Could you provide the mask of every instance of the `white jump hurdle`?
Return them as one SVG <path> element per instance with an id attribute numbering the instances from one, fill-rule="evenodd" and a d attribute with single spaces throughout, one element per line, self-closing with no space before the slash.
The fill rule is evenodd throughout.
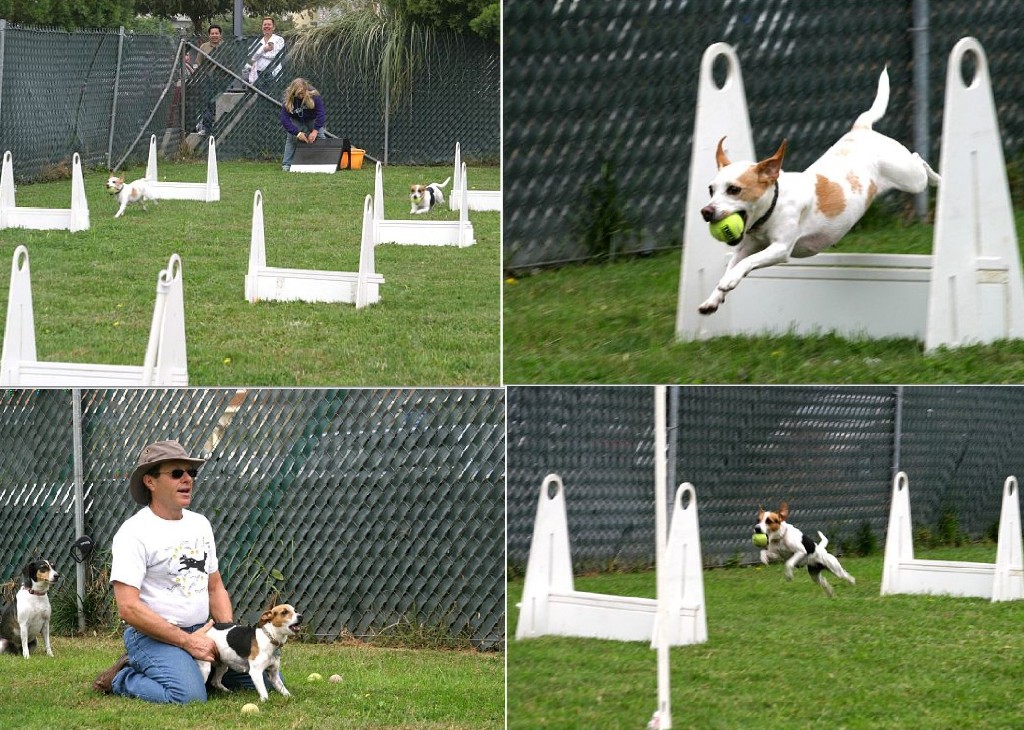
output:
<path id="1" fill-rule="evenodd" d="M 211 135 L 209 139 L 206 183 L 172 182 L 159 182 L 157 167 L 157 148 L 156 135 L 151 135 L 146 175 L 148 197 L 158 200 L 195 200 L 205 202 L 215 202 L 220 200 L 220 191 L 215 140 Z"/>
<path id="2" fill-rule="evenodd" d="M 52 386 L 115 387 L 162 386 L 188 386 L 188 380 L 185 333 L 181 258 L 172 253 L 167 267 L 157 277 L 156 297 L 148 344 L 142 366 L 41 362 L 37 360 L 28 250 L 23 246 L 17 246 L 13 256 L 8 306 L 0 364 L 0 385 L 23 387 Z"/>
<path id="3" fill-rule="evenodd" d="M 72 159 L 72 180 L 71 205 L 69 209 L 52 209 L 33 207 L 17 207 L 15 200 L 15 188 L 12 155 L 10 151 L 6 151 L 3 158 L 2 171 L 0 171 L 0 229 L 9 228 L 21 228 L 37 230 L 68 230 L 74 232 L 90 229 L 89 209 L 85 192 L 81 162 L 79 154 L 75 152 Z"/>
<path id="4" fill-rule="evenodd" d="M 948 183 L 939 186 L 932 255 L 826 253 L 757 270 L 746 277 L 713 315 L 700 315 L 697 307 L 710 294 L 732 256 L 725 245 L 713 239 L 698 212 L 705 201 L 706 186 L 716 173 L 715 150 L 719 139 L 725 135 L 731 159 L 755 159 L 739 59 L 729 45 L 718 43 L 707 48 L 701 66 L 687 202 L 676 326 L 676 339 L 688 341 L 725 335 L 835 332 L 844 336 L 911 337 L 924 341 L 926 350 L 1024 337 L 1024 283 L 987 63 L 980 43 L 967 37 L 955 45 L 948 62 L 940 172 Z M 712 66 L 720 56 L 728 60 L 728 74 L 721 88 L 712 79 Z M 966 54 L 974 54 L 977 68 L 973 81 L 966 85 L 961 71 Z"/>
<path id="5" fill-rule="evenodd" d="M 563 481 L 558 474 L 548 474 L 541 486 L 525 580 L 516 637 L 522 639 L 550 635 L 598 638 L 626 641 L 653 641 L 657 600 L 653 599 L 589 593 L 575 590 L 569 542 Z M 674 646 L 701 643 L 707 639 L 697 508 L 694 486 L 685 482 L 676 492 L 666 553 L 669 562 L 667 573 L 671 585 L 668 629 L 669 643 Z"/>
<path id="6" fill-rule="evenodd" d="M 1018 486 L 1015 476 L 1008 477 L 1004 484 L 998 536 L 997 556 L 995 564 L 960 561 L 914 559 L 908 478 L 904 472 L 899 472 L 894 479 L 884 558 L 881 595 L 898 594 L 939 594 L 956 596 L 989 598 L 993 602 L 1024 599 L 1024 568 Z"/>
<path id="7" fill-rule="evenodd" d="M 467 190 L 467 201 L 470 211 L 502 211 L 502 194 L 500 190 Z M 456 142 L 452 190 L 457 191 L 461 189 L 463 176 L 465 167 L 462 163 L 461 156 L 460 144 Z M 450 210 L 459 210 L 461 205 L 461 197 L 453 194 L 448 200 Z"/>
<path id="8" fill-rule="evenodd" d="M 251 304 L 261 300 L 354 303 L 358 309 L 380 301 L 379 287 L 384 281 L 383 276 L 374 272 L 375 260 L 373 237 L 373 201 L 370 195 L 365 197 L 361 237 L 359 267 L 358 272 L 326 271 L 271 267 L 267 266 L 263 214 L 263 200 L 261 191 L 257 190 L 254 195 L 250 253 L 248 273 L 245 278 L 245 297 Z"/>
<path id="9" fill-rule="evenodd" d="M 377 162 L 375 173 L 374 200 L 374 244 L 390 243 L 419 245 L 467 247 L 476 243 L 472 225 L 468 217 L 468 204 L 461 204 L 458 221 L 445 221 L 387 220 L 384 216 L 384 201 L 382 163 Z M 464 203 L 467 198 L 465 164 L 463 164 L 459 188 L 452 187 L 452 196 L 458 195 Z"/>

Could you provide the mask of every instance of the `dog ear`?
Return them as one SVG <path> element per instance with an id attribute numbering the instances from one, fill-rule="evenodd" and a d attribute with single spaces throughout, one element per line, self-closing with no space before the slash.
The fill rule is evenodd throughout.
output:
<path id="1" fill-rule="evenodd" d="M 788 140 L 784 139 L 776 152 L 770 157 L 759 162 L 756 167 L 759 177 L 768 181 L 773 181 L 777 179 L 781 171 L 781 166 L 786 150 Z"/>
<path id="2" fill-rule="evenodd" d="M 779 515 L 781 520 L 786 521 L 789 515 L 788 506 L 787 502 L 783 501 L 780 506 L 779 511 Z"/>
<path id="3" fill-rule="evenodd" d="M 723 148 L 723 144 L 726 137 L 724 136 L 719 140 L 716 152 L 716 161 L 719 170 L 730 164 L 731 164 L 729 159 Z"/>
<path id="4" fill-rule="evenodd" d="M 23 573 L 26 582 L 25 585 L 30 585 L 34 580 L 34 575 L 36 563 L 37 561 L 33 559 L 24 566 Z"/>
<path id="5" fill-rule="evenodd" d="M 257 623 L 257 627 L 261 627 L 273 619 L 273 609 L 268 609 L 262 613 Z"/>

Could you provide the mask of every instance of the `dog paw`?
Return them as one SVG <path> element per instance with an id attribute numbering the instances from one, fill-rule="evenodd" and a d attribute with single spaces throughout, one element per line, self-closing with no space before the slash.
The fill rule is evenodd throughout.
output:
<path id="1" fill-rule="evenodd" d="M 793 579 L 793 573 L 790 569 L 785 572 L 785 577 L 787 581 L 792 581 Z"/>

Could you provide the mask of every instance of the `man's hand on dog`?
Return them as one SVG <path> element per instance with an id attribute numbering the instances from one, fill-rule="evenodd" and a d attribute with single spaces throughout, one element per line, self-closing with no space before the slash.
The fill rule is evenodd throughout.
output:
<path id="1" fill-rule="evenodd" d="M 188 652 L 193 658 L 204 661 L 216 661 L 218 655 L 215 642 L 206 635 L 215 622 L 211 619 L 205 626 L 188 635 L 182 648 Z"/>

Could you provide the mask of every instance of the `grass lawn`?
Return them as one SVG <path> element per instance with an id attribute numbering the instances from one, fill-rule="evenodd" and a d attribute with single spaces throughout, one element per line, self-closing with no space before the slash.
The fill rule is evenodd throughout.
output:
<path id="1" fill-rule="evenodd" d="M 986 600 L 928 596 L 879 596 L 882 556 L 864 558 L 842 557 L 843 566 L 858 578 L 856 587 L 834 579 L 836 598 L 829 600 L 803 571 L 790 583 L 785 582 L 782 565 L 704 571 L 709 642 L 671 649 L 671 698 L 674 728 L 727 729 L 767 727 L 894 730 L 901 729 L 1019 728 L 1024 707 L 1019 656 L 1024 652 L 1024 602 L 991 603 Z M 545 637 L 526 641 L 510 640 L 508 648 L 508 728 L 643 728 L 657 705 L 656 654 L 646 643 Z M 654 597 L 655 575 L 647 573 L 577 578 L 576 590 Z M 995 562 L 995 545 L 917 552 L 917 557 Z M 523 581 L 509 584 L 509 634 L 514 636 Z"/>
<path id="2" fill-rule="evenodd" d="M 98 695 L 88 687 L 98 673 L 110 665 L 124 648 L 118 638 L 54 638 L 54 658 L 35 654 L 27 661 L 17 655 L 0 655 L 4 685 L 0 707 L 0 727 L 38 730 L 93 728 L 215 730 L 230 728 L 275 728 L 463 730 L 504 727 L 504 654 L 457 651 L 386 649 L 348 645 L 290 644 L 283 650 L 282 674 L 292 697 L 286 699 L 268 686 L 269 700 L 261 704 L 255 691 L 213 695 L 207 703 L 182 706 L 154 705 L 137 700 Z M 259 715 L 241 715 L 240 708 L 251 701 L 262 705 Z M 324 681 L 311 683 L 305 678 L 314 671 L 323 675 Z M 334 673 L 342 677 L 340 684 L 326 681 Z"/>
<path id="3" fill-rule="evenodd" d="M 725 337 L 683 344 L 675 341 L 675 323 L 680 266 L 678 251 L 608 264 L 569 266 L 518 279 L 507 278 L 504 285 L 504 379 L 508 384 L 641 383 L 957 383 L 1002 383 L 1024 381 L 1024 342 L 1018 341 L 940 351 L 925 357 L 922 343 L 912 339 L 850 340 L 833 336 Z M 932 226 L 920 225 L 903 226 L 889 217 L 870 218 L 843 240 L 837 250 L 844 252 L 931 253 Z M 1018 238 L 1024 241 L 1024 212 L 1017 215 Z"/>
<path id="4" fill-rule="evenodd" d="M 384 276 L 380 302 L 357 312 L 353 305 L 264 302 L 250 305 L 244 298 L 254 190 L 263 191 L 267 255 L 269 266 L 336 271 L 357 271 L 364 196 L 373 192 L 374 169 L 369 160 L 360 171 L 341 171 L 333 175 L 284 173 L 277 162 L 220 162 L 220 202 L 160 201 L 145 211 L 134 204 L 116 221 L 117 201 L 105 191 L 106 170 L 86 170 L 84 176 L 91 217 L 91 229 L 81 232 L 0 229 L 0 302 L 6 303 L 11 259 L 17 244 L 27 245 L 30 257 L 38 360 L 141 366 L 149 334 L 157 276 L 173 252 L 182 256 L 189 385 L 218 386 L 494 385 L 500 383 L 500 213 L 472 212 L 477 245 L 465 248 L 384 244 L 376 248 L 376 270 Z M 408 186 L 413 181 L 440 181 L 452 174 L 451 167 L 389 167 L 384 173 L 386 218 L 409 218 Z M 67 208 L 70 201 L 70 180 L 17 186 L 18 206 Z M 197 182 L 205 180 L 206 162 L 159 163 L 160 180 Z M 468 181 L 475 190 L 500 188 L 499 167 L 472 167 Z M 444 207 L 416 219 L 455 220 L 458 215 Z M 144 166 L 122 171 L 128 181 L 144 176 Z"/>

